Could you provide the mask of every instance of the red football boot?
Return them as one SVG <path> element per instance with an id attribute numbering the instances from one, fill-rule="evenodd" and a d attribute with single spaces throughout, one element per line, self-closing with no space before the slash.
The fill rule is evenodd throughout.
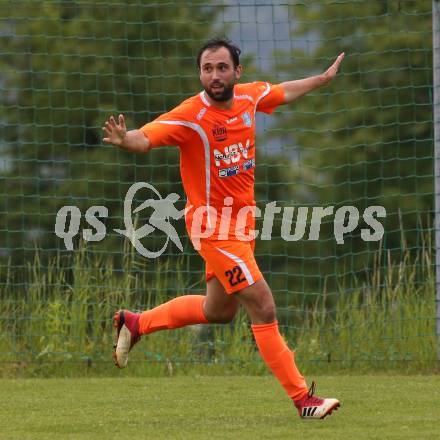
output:
<path id="1" fill-rule="evenodd" d="M 116 312 L 113 318 L 113 324 L 116 329 L 116 335 L 114 347 L 113 357 L 115 365 L 120 368 L 125 368 L 128 361 L 128 355 L 133 346 L 140 340 L 139 327 L 139 322 L 140 314 L 131 312 L 126 310 L 121 310 Z"/>
<path id="2" fill-rule="evenodd" d="M 324 419 L 326 416 L 331 414 L 333 410 L 337 410 L 340 406 L 340 402 L 334 398 L 322 398 L 314 396 L 315 388 L 315 383 L 313 381 L 308 393 L 301 399 L 293 402 L 298 410 L 300 417 L 304 419 Z"/>

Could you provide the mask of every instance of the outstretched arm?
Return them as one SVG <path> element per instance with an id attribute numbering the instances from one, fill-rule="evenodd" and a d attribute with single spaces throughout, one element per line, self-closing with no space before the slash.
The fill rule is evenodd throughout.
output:
<path id="1" fill-rule="evenodd" d="M 341 53 L 330 67 L 322 74 L 298 80 L 284 82 L 280 84 L 284 90 L 284 105 L 294 101 L 300 97 L 319 87 L 326 85 L 334 78 L 343 59 L 345 54 Z"/>
<path id="2" fill-rule="evenodd" d="M 118 119 L 118 124 L 112 115 L 102 128 L 106 136 L 103 138 L 103 142 L 115 145 L 130 152 L 141 152 L 145 153 L 148 152 L 151 146 L 147 137 L 139 130 L 133 130 L 127 131 L 124 116 L 121 114 Z"/>

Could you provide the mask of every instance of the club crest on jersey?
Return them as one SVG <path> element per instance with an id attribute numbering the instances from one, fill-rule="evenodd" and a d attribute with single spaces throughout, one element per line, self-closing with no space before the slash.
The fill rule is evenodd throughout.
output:
<path id="1" fill-rule="evenodd" d="M 246 112 L 241 115 L 245 126 L 248 127 L 252 127 L 252 118 L 248 111 Z"/>
<path id="2" fill-rule="evenodd" d="M 217 124 L 219 125 L 215 125 L 212 129 L 212 133 L 215 140 L 216 141 L 223 141 L 227 139 L 227 130 L 225 126 L 221 125 Z"/>

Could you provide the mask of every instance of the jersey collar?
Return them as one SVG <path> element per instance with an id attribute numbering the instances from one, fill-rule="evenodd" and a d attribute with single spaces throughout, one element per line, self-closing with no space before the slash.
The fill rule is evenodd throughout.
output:
<path id="1" fill-rule="evenodd" d="M 210 107 L 208 106 L 212 106 L 211 105 L 207 99 L 205 95 L 205 91 L 204 90 L 200 92 L 199 95 L 201 99 L 205 106 Z"/>

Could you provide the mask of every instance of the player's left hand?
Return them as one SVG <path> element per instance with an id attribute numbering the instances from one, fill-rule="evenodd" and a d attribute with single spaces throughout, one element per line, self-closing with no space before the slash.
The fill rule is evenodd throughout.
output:
<path id="1" fill-rule="evenodd" d="M 340 65 L 346 53 L 342 52 L 336 59 L 334 63 L 323 73 L 324 83 L 324 84 L 328 84 L 336 75 Z"/>

